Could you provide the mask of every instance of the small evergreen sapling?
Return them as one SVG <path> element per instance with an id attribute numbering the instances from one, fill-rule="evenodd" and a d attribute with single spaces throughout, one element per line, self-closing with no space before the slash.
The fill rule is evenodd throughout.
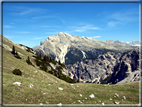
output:
<path id="1" fill-rule="evenodd" d="M 11 53 L 15 56 L 13 57 L 16 57 L 17 59 L 21 59 L 21 58 L 15 50 L 15 49 L 14 45 Z"/>
<path id="2" fill-rule="evenodd" d="M 16 54 L 15 49 L 14 45 L 11 53 L 14 55 Z"/>
<path id="3" fill-rule="evenodd" d="M 28 58 L 26 61 L 29 65 L 33 65 L 30 60 L 29 55 Z"/>

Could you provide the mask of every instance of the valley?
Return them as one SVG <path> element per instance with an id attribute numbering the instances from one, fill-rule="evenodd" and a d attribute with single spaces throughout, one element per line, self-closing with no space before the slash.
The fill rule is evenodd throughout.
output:
<path id="1" fill-rule="evenodd" d="M 69 68 L 73 67 L 73 69 L 79 67 L 78 71 L 75 72 L 75 76 L 77 76 L 75 80 L 79 80 L 78 79 L 79 72 L 85 72 L 80 70 L 84 67 L 87 67 L 83 69 L 92 69 L 92 65 L 91 64 L 99 63 L 98 67 L 94 68 L 93 69 L 99 73 L 102 69 L 104 67 L 101 61 L 104 57 L 106 64 L 112 63 L 111 66 L 116 66 L 115 60 L 120 59 L 119 61 L 123 63 L 130 62 L 129 64 L 133 65 L 133 71 L 138 70 L 139 67 L 137 55 L 139 55 L 138 50 L 130 51 L 130 50 L 136 49 L 135 46 L 127 46 L 119 44 L 122 48 L 123 52 L 129 49 L 130 53 L 129 51 L 127 55 L 126 53 L 121 59 L 122 53 L 116 53 L 122 49 L 112 50 L 118 48 L 116 44 L 111 50 L 109 44 L 102 45 L 103 49 L 105 45 L 108 45 L 108 48 L 101 50 L 98 44 L 97 49 L 90 46 L 88 41 L 89 49 L 87 46 L 85 41 L 83 46 L 76 42 L 76 38 L 72 39 L 72 44 L 64 45 L 67 43 L 62 43 L 64 41 L 60 41 L 62 44 L 58 44 L 59 41 L 60 38 L 54 38 L 54 42 L 54 43 L 50 42 L 53 40 L 49 36 L 49 42 L 42 41 L 40 48 L 36 48 L 36 51 L 34 51 L 30 48 L 13 42 L 4 37 L 3 38 L 3 96 L 3 105 L 18 104 L 37 104 L 42 105 L 47 104 L 45 105 L 55 104 L 52 106 L 59 106 L 69 104 L 77 105 L 84 104 L 98 104 L 98 106 L 102 105 L 113 104 L 124 104 L 139 105 L 139 93 L 140 75 L 136 75 L 136 81 L 129 82 L 123 82 L 120 84 L 107 84 L 103 81 L 105 84 L 99 84 L 91 82 L 89 83 L 80 83 L 81 81 L 70 84 L 72 78 L 73 72 L 77 69 L 69 71 Z M 42 64 L 38 66 L 35 60 L 37 56 L 36 52 L 40 52 L 42 57 L 44 57 L 46 52 L 46 55 L 53 58 L 48 62 L 46 71 L 40 68 L 44 66 Z M 62 68 L 61 71 L 62 73 L 59 75 L 55 75 L 58 74 L 60 70 L 57 70 L 57 67 L 60 67 L 60 63 L 66 63 L 68 58 L 70 60 L 74 57 L 76 57 L 75 60 L 77 59 L 78 62 L 74 61 L 73 65 L 70 67 L 71 60 L 66 66 L 68 69 Z M 21 59 L 16 58 L 11 52 L 14 45 L 16 51 L 21 58 Z M 21 76 L 12 74 L 13 69 L 18 69 L 22 72 Z M 29 56 L 30 62 L 34 65 L 29 65 L 26 61 Z M 62 35 L 61 36 L 67 36 L 68 39 L 72 36 L 66 34 Z M 93 60 L 90 58 L 94 58 L 97 57 L 99 61 Z M 114 75 L 118 77 L 119 74 L 114 72 L 113 76 Z M 59 78 L 65 75 L 65 80 Z M 84 39 L 77 37 L 83 41 L 89 38 Z M 111 70 L 106 73 L 113 73 Z M 74 46 L 68 47 L 68 46 L 74 44 Z M 76 48 L 80 46 L 82 51 L 78 48 Z M 54 71 L 53 74 L 48 71 Z M 85 55 L 87 59 L 83 59 Z M 120 69 L 122 65 L 118 65 Z M 96 44 L 100 43 L 97 40 Z M 87 79 L 84 75 L 84 79 L 85 77 L 88 82 L 88 77 Z M 38 61 L 44 60 L 42 58 Z M 103 80 L 100 78 L 99 82 Z M 131 57 L 126 56 L 129 54 Z M 99 54 L 103 52 L 105 54 Z M 96 75 L 100 75 L 97 72 Z M 66 79 L 70 82 L 66 82 Z M 48 45 L 48 47 L 43 45 Z M 128 64 L 126 64 L 127 66 L 129 68 Z M 57 44 L 59 45 L 54 45 L 53 44 Z M 74 55 L 76 56 L 70 57 Z M 87 75 L 91 75 L 91 73 Z M 92 76 L 94 75 L 92 72 Z M 69 77 L 71 79 L 67 79 Z M 134 61 L 131 60 L 135 59 Z M 55 41 L 58 41 L 57 43 Z M 91 40 L 94 41 L 96 40 Z M 115 55 L 115 59 L 114 58 Z"/>

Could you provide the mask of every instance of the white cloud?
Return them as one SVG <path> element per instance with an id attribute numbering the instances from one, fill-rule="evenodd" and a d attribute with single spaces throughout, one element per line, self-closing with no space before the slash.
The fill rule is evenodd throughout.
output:
<path id="1" fill-rule="evenodd" d="M 72 27 L 75 28 L 75 32 L 84 32 L 88 30 L 102 30 L 98 27 L 96 27 L 92 25 L 84 25 L 86 26 L 76 27 Z"/>
<path id="2" fill-rule="evenodd" d="M 43 27 L 51 27 L 49 26 L 40 26 Z"/>
<path id="3" fill-rule="evenodd" d="M 100 38 L 102 36 L 93 36 L 93 38 Z"/>
<path id="4" fill-rule="evenodd" d="M 114 19 L 118 21 L 129 22 L 135 21 L 139 21 L 139 11 L 140 10 L 134 8 L 130 9 L 126 11 L 113 13 L 113 14 L 109 16 L 110 19 Z"/>
<path id="5" fill-rule="evenodd" d="M 36 10 L 31 9 L 29 10 L 24 11 L 20 13 L 19 14 L 19 15 L 23 15 L 31 13 L 35 11 Z"/>
<path id="6" fill-rule="evenodd" d="M 114 22 L 112 21 L 107 24 L 109 27 L 113 27 L 117 25 L 118 24 L 122 24 L 119 22 Z"/>
<path id="7" fill-rule="evenodd" d="M 6 28 L 13 28 L 13 26 L 5 25 L 5 26 L 2 27 Z"/>
<path id="8" fill-rule="evenodd" d="M 16 32 L 19 33 L 32 33 L 30 32 Z"/>
<path id="9" fill-rule="evenodd" d="M 51 16 L 53 15 L 49 16 L 42 16 L 32 17 L 32 19 L 37 19 L 50 18 L 55 18 L 57 16 L 55 15 Z"/>
<path id="10" fill-rule="evenodd" d="M 43 26 L 45 25 L 39 27 L 47 27 L 56 28 L 54 27 L 58 28 L 61 26 L 45 26 L 47 25 Z"/>
<path id="11" fill-rule="evenodd" d="M 3 35 L 7 38 L 14 38 L 14 36 Z"/>
<path id="12" fill-rule="evenodd" d="M 21 6 L 7 6 L 7 9 L 9 9 L 13 11 L 17 10 L 16 11 L 16 12 L 9 13 L 12 15 L 25 15 L 32 14 L 35 13 L 33 14 L 37 13 L 35 14 L 39 13 L 43 13 L 47 11 L 47 9 L 38 8 L 34 7 L 36 8 L 31 7 Z"/>

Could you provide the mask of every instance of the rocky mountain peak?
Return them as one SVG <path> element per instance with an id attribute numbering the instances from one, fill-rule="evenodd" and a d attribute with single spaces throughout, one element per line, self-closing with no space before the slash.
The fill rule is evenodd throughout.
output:
<path id="1" fill-rule="evenodd" d="M 71 35 L 63 32 L 59 32 L 59 33 L 53 36 L 49 36 L 46 40 L 47 41 L 41 41 L 40 46 L 35 48 L 35 51 L 42 54 L 42 56 L 46 55 L 50 56 L 54 58 L 58 61 L 59 59 L 61 62 L 62 63 L 68 64 L 71 63 L 75 63 L 77 61 L 81 60 L 83 58 L 92 58 L 97 56 L 101 53 L 111 51 L 109 52 L 124 51 L 136 48 L 134 46 L 130 46 L 125 44 L 108 42 L 103 41 L 99 41 L 89 37 L 83 37 Z"/>

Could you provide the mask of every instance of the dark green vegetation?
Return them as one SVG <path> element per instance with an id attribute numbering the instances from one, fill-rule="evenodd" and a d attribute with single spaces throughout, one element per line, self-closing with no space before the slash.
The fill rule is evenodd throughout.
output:
<path id="1" fill-rule="evenodd" d="M 40 69 L 53 75 L 57 77 L 58 77 L 58 78 L 70 83 L 75 83 L 76 81 L 70 78 L 62 73 L 64 67 L 66 70 L 66 66 L 63 64 L 59 62 L 61 61 L 58 62 L 53 59 L 52 58 L 45 55 L 42 59 L 41 54 L 38 54 L 37 52 L 36 56 L 33 56 L 37 59 L 35 59 L 36 65 L 40 67 Z M 52 63 L 57 67 L 55 69 L 49 64 Z M 50 68 L 50 70 L 47 69 Z"/>
<path id="2" fill-rule="evenodd" d="M 29 55 L 28 58 L 26 61 L 29 65 L 33 65 L 34 66 L 30 60 Z"/>
<path id="3" fill-rule="evenodd" d="M 27 48 L 26 51 L 29 52 L 33 53 L 34 50 L 31 48 L 22 44 L 18 44 Z"/>
<path id="4" fill-rule="evenodd" d="M 22 72 L 18 69 L 14 69 L 12 72 L 13 74 L 21 76 L 22 74 Z"/>
<path id="5" fill-rule="evenodd" d="M 21 58 L 15 50 L 15 49 L 14 45 L 11 53 L 15 56 L 13 57 L 16 57 L 17 59 L 21 59 Z"/>
<path id="6" fill-rule="evenodd" d="M 104 54 L 108 52 L 112 52 L 116 53 L 121 52 L 116 50 L 107 49 L 103 48 L 105 49 L 97 49 L 90 51 L 84 51 L 86 54 L 86 58 L 83 58 L 83 56 L 82 52 L 78 49 L 73 47 L 74 48 L 70 48 L 70 51 L 66 54 L 65 59 L 65 63 L 66 65 L 71 64 L 73 64 L 78 61 L 88 59 L 92 59 L 90 60 L 94 59 L 93 60 L 97 59 L 97 58 L 100 54 Z"/>
<path id="7" fill-rule="evenodd" d="M 9 50 L 4 47 L 3 50 L 3 94 L 2 92 L 3 98 L 3 104 L 41 104 L 39 103 L 46 104 L 60 104 L 58 103 L 67 104 L 81 104 L 81 103 L 77 101 L 79 100 L 84 104 L 102 104 L 104 101 L 104 104 L 114 104 L 114 101 L 119 102 L 121 103 L 119 104 L 139 104 L 139 82 L 126 83 L 126 84 L 113 85 L 86 83 L 76 83 L 73 85 L 64 81 L 49 73 L 42 70 L 37 66 L 35 61 L 36 57 L 36 55 L 21 48 L 16 44 L 14 44 L 8 40 L 9 39 L 4 38 L 2 43 L 8 46 L 12 49 L 13 45 L 15 46 L 15 50 L 20 53 L 19 54 L 20 58 L 21 56 L 21 60 L 20 60 L 16 58 L 11 54 L 11 50 Z M 15 75 L 11 72 L 15 69 L 19 69 L 22 73 L 21 77 L 20 75 Z M 29 65 L 26 61 L 28 57 L 28 55 L 30 60 L 34 66 Z M 20 86 L 12 84 L 16 82 L 20 82 L 21 84 Z M 94 94 L 96 98 L 89 98 L 90 94 Z M 116 92 L 118 95 L 119 93 L 119 97 L 114 97 Z M 58 90 L 59 87 L 63 88 L 63 90 Z M 61 67 L 56 67 L 56 69 L 61 69 Z M 126 98 L 125 100 L 123 97 L 124 95 Z M 82 97 L 79 95 L 82 94 Z M 32 83 L 32 87 L 30 87 L 31 85 Z M 109 99 L 111 98 L 112 100 Z"/>

